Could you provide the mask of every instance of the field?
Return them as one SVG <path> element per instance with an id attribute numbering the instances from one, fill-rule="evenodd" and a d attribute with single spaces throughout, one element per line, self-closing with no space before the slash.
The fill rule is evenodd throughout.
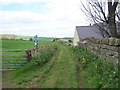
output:
<path id="1" fill-rule="evenodd" d="M 16 49 L 20 49 L 21 50 L 31 49 L 34 48 L 34 42 L 33 41 L 20 41 L 20 40 L 2 40 L 2 48 L 3 50 L 8 50 L 9 49 L 11 50 L 11 49 L 15 49 L 16 50 Z M 45 42 L 45 41 L 39 41 L 39 45 L 45 45 L 45 44 L 48 44 L 48 42 Z M 50 43 L 50 42 L 49 43 Z"/>
<path id="2" fill-rule="evenodd" d="M 10 63 L 9 64 L 11 66 L 8 66 L 8 64 L 6 65 L 3 65 L 3 69 L 5 66 L 5 68 L 10 67 L 8 68 L 12 67 L 11 68 L 13 67 L 14 69 L 14 65 L 12 64 L 17 64 L 21 63 L 21 64 L 26 62 L 25 59 L 26 58 L 25 55 L 26 55 L 25 51 L 28 49 L 30 49 L 30 50 L 34 48 L 34 44 L 33 41 L 27 41 L 13 40 L 3 40 L 2 43 L 2 49 L 3 51 L 6 50 L 10 50 L 14 51 L 14 52 L 5 52 L 1 53 L 4 55 L 2 55 L 3 61 L 3 63 Z M 39 42 L 40 45 L 43 45 L 47 42 Z M 16 52 L 13 50 L 19 50 L 17 51 Z M 17 68 L 19 65 L 16 65 Z M 22 52 L 17 52 L 20 51 Z M 21 60 L 18 60 L 19 59 Z"/>
<path id="3" fill-rule="evenodd" d="M 104 60 L 99 58 L 93 54 L 89 51 L 81 47 L 71 48 L 73 47 L 69 46 L 55 42 L 54 42 L 43 41 L 39 42 L 39 50 L 37 54 L 38 55 L 33 56 L 31 62 L 27 63 L 23 66 L 13 71 L 4 71 L 3 74 L 3 87 L 6 88 L 53 88 L 99 88 L 117 88 L 118 86 L 118 77 L 119 79 L 118 71 L 117 67 L 115 67 L 110 63 L 108 63 Z M 22 50 L 30 49 L 34 48 L 34 45 L 33 41 L 23 41 L 7 40 L 3 40 L 2 45 L 3 43 L 2 49 L 5 50 L 12 50 L 10 49 L 17 50 L 15 49 Z"/>
<path id="4" fill-rule="evenodd" d="M 16 39 L 17 39 L 29 40 L 31 37 L 33 40 L 33 36 L 23 36 L 17 35 Z M 53 38 L 45 37 L 39 37 L 39 40 L 42 41 L 52 41 Z"/>
<path id="5" fill-rule="evenodd" d="M 76 71 L 76 67 L 75 67 L 73 59 L 71 58 L 72 54 L 72 51 L 70 47 L 62 45 L 57 43 L 47 42 L 40 42 L 39 44 L 39 48 L 44 45 L 46 48 L 42 50 L 40 50 L 38 57 L 33 57 L 32 61 L 21 68 L 14 71 L 9 72 L 9 75 L 12 76 L 6 79 L 7 78 L 3 77 L 4 87 L 13 87 L 11 86 L 18 87 L 29 87 L 27 88 L 34 87 L 38 87 L 36 88 L 43 87 L 63 87 L 77 87 Z M 29 49 L 30 48 L 32 48 L 32 42 L 28 41 L 29 42 L 21 41 L 3 41 L 3 47 L 5 49 L 9 48 L 10 49 L 21 49 L 19 48 L 25 49 L 26 46 L 28 47 L 27 45 L 24 45 L 25 44 L 29 43 Z M 6 43 L 14 43 L 21 44 L 22 42 L 23 46 L 17 45 L 16 46 L 17 47 L 13 48 L 15 46 L 10 46 L 4 45 Z M 7 73 L 8 75 L 8 72 L 2 72 L 6 74 Z M 8 81 L 9 82 L 4 82 L 5 80 Z M 10 83 L 13 83 L 13 85 L 10 85 Z M 67 54 L 67 58 L 66 56 Z M 6 76 L 5 74 L 4 76 Z"/>
<path id="6" fill-rule="evenodd" d="M 8 40 L 3 40 L 2 43 L 2 49 L 5 50 L 11 49 L 9 50 L 13 49 L 17 50 L 16 49 L 24 50 L 28 48 L 29 49 L 33 48 L 34 44 L 31 40 L 31 42 L 29 41 L 22 41 Z"/>

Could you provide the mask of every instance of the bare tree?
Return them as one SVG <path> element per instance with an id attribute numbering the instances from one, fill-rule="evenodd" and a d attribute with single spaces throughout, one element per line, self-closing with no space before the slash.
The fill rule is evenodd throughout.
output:
<path id="1" fill-rule="evenodd" d="M 85 14 L 87 16 L 88 20 L 92 21 L 94 24 L 95 25 L 97 26 L 99 31 L 95 31 L 98 32 L 101 36 L 106 37 L 113 37 L 120 38 L 120 36 L 118 32 L 117 33 L 116 22 L 116 18 L 117 16 L 119 21 L 120 19 L 119 12 L 115 12 L 117 11 L 116 9 L 118 5 L 119 0 L 86 0 L 86 5 L 81 2 L 82 7 L 81 9 Z"/>

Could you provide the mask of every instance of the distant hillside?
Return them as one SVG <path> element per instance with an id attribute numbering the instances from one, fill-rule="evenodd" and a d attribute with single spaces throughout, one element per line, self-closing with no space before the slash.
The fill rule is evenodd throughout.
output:
<path id="1" fill-rule="evenodd" d="M 34 36 L 25 36 L 21 35 L 9 34 L 1 34 L 0 37 L 0 39 L 17 39 L 26 40 L 30 40 L 31 37 L 33 40 Z M 51 41 L 55 38 L 53 37 L 39 37 L 39 40 L 42 41 Z M 59 39 L 63 39 L 67 40 L 72 39 L 70 40 L 74 39 L 70 37 L 65 37 L 63 38 L 57 38 Z"/>
<path id="2" fill-rule="evenodd" d="M 27 36 L 17 35 L 16 39 L 28 40 L 31 38 L 33 38 L 33 36 Z"/>
<path id="3" fill-rule="evenodd" d="M 33 40 L 34 36 L 25 36 L 12 34 L 1 34 L 0 37 L 0 39 L 17 39 L 26 40 L 30 40 L 31 37 Z M 39 37 L 39 40 L 44 41 L 51 41 L 55 38 L 43 37 Z"/>
<path id="4" fill-rule="evenodd" d="M 16 39 L 17 36 L 14 34 L 1 34 L 0 37 L 0 39 Z"/>
<path id="5" fill-rule="evenodd" d="M 31 37 L 33 40 L 34 36 L 17 36 L 16 39 L 21 39 L 22 38 L 24 40 L 29 40 Z M 44 37 L 39 37 L 39 40 L 44 41 L 52 41 L 53 39 L 54 38 Z"/>

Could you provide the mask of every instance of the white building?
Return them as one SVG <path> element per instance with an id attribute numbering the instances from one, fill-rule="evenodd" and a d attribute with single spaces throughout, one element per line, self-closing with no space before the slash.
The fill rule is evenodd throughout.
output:
<path id="1" fill-rule="evenodd" d="M 76 26 L 76 30 L 75 30 L 73 42 L 73 46 L 77 46 L 79 44 L 77 43 L 81 41 L 81 39 L 82 39 L 94 37 L 95 38 L 102 38 L 102 36 L 94 31 L 96 31 L 96 29 L 99 29 L 95 26 Z"/>

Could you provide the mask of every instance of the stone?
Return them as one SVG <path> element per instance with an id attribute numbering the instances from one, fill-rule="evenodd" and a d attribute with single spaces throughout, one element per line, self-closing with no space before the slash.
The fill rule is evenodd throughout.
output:
<path id="1" fill-rule="evenodd" d="M 120 46 L 120 39 L 116 39 L 115 42 L 115 46 Z"/>
<path id="2" fill-rule="evenodd" d="M 109 45 L 111 46 L 115 46 L 116 39 L 114 38 L 109 38 Z"/>
<path id="3" fill-rule="evenodd" d="M 107 38 L 103 38 L 101 41 L 102 44 L 109 45 L 109 39 Z"/>

